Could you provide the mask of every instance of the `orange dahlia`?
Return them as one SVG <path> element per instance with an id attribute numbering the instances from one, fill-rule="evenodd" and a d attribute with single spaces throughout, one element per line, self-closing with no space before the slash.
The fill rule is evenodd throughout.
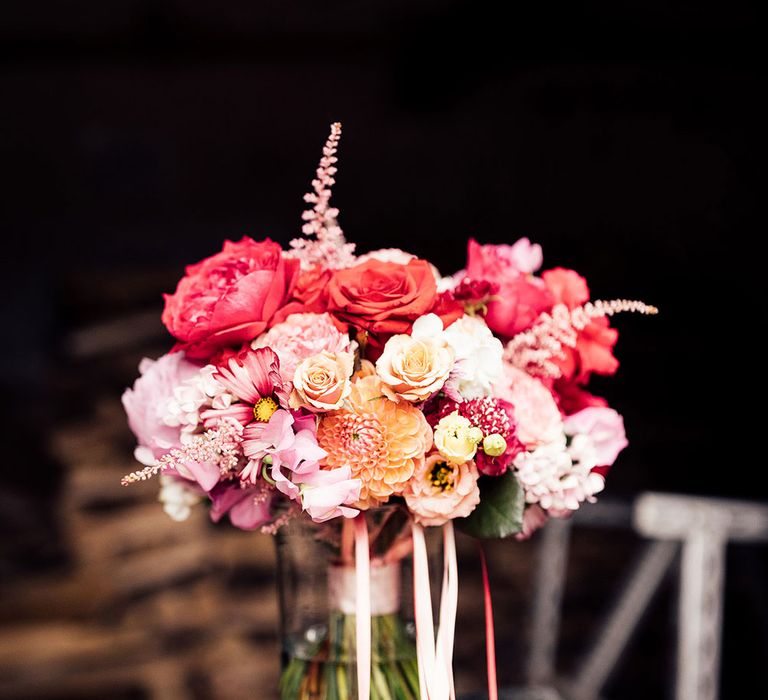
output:
<path id="1" fill-rule="evenodd" d="M 422 464 L 432 445 L 432 431 L 422 412 L 407 402 L 393 402 L 383 394 L 381 380 L 376 375 L 359 378 L 354 383 L 350 395 L 341 409 L 325 415 L 320 420 L 317 432 L 318 444 L 329 454 L 321 463 L 328 468 L 351 467 L 353 477 L 362 480 L 361 497 L 357 507 L 366 508 L 386 502 L 390 496 L 402 493 L 408 481 Z"/>

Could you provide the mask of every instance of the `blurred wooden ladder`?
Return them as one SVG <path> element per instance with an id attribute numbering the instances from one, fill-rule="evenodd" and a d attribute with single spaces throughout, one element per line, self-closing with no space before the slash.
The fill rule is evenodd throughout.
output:
<path id="1" fill-rule="evenodd" d="M 570 535 L 574 522 L 567 520 L 551 520 L 543 531 L 536 580 L 531 646 L 527 672 L 529 687 L 549 690 L 556 687 L 566 700 L 596 700 L 663 579 L 681 552 L 677 658 L 675 700 L 717 700 L 718 693 L 726 547 L 729 542 L 751 543 L 768 542 L 768 506 L 749 502 L 646 492 L 631 507 L 608 503 L 583 508 L 574 519 L 575 523 L 607 527 L 632 524 L 637 533 L 650 539 L 606 619 L 591 649 L 571 679 L 557 677 L 555 662 Z"/>

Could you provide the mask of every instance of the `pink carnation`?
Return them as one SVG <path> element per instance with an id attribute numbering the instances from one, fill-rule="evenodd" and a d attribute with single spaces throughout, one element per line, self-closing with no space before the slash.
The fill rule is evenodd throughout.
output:
<path id="1" fill-rule="evenodd" d="M 303 360 L 326 351 L 330 353 L 353 352 L 356 345 L 347 334 L 339 331 L 328 313 L 296 313 L 288 316 L 284 322 L 276 324 L 271 329 L 254 340 L 252 344 L 253 348 L 269 347 L 277 354 L 280 364 L 280 373 L 284 382 L 293 381 L 295 370 Z"/>
<path id="2" fill-rule="evenodd" d="M 153 465 L 156 459 L 181 444 L 181 429 L 180 425 L 170 426 L 165 422 L 166 408 L 174 398 L 174 390 L 187 380 L 195 376 L 200 371 L 198 366 L 186 360 L 183 353 L 171 353 L 161 357 L 156 361 L 146 358 L 141 361 L 139 368 L 141 376 L 136 380 L 132 389 L 127 389 L 122 396 L 122 402 L 128 418 L 129 426 L 137 438 L 138 446 L 135 452 L 136 459 L 144 465 Z"/>
<path id="3" fill-rule="evenodd" d="M 460 465 L 448 464 L 439 453 L 432 453 L 417 468 L 404 493 L 406 502 L 416 521 L 424 526 L 439 526 L 454 518 L 466 517 L 473 511 L 480 501 L 480 493 L 477 483 L 479 475 L 474 462 L 470 460 Z"/>
<path id="4" fill-rule="evenodd" d="M 563 429 L 561 415 L 553 395 L 541 382 L 519 369 L 505 362 L 503 380 L 494 386 L 494 394 L 512 404 L 517 428 L 517 438 L 530 449 L 555 441 L 562 436 Z"/>

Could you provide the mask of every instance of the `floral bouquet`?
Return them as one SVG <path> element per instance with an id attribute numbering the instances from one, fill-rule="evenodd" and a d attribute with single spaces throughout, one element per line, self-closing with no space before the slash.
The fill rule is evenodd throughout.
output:
<path id="1" fill-rule="evenodd" d="M 619 365 L 612 352 L 618 336 L 608 319 L 618 312 L 656 313 L 654 308 L 637 301 L 589 301 L 587 282 L 575 271 L 555 267 L 541 273 L 542 249 L 524 237 L 512 245 L 482 245 L 470 239 L 465 269 L 445 278 L 429 261 L 395 248 L 357 255 L 337 224 L 338 210 L 329 205 L 341 125 L 333 124 L 304 211 L 303 235 L 284 250 L 270 239 L 226 241 L 222 251 L 188 268 L 174 293 L 166 296 L 162 321 L 178 342 L 166 356 L 141 362 L 139 380 L 122 396 L 129 423 L 139 442 L 134 455 L 144 468 L 124 477 L 125 485 L 160 475 L 160 500 L 170 517 L 183 521 L 198 502 L 209 502 L 212 521 L 227 517 L 236 528 L 278 533 L 303 520 L 327 553 L 329 609 L 327 623 L 303 644 L 303 655 L 287 650 L 281 686 L 283 698 L 436 698 L 453 696 L 451 660 L 457 584 L 453 526 L 475 537 L 527 537 L 550 517 L 566 517 L 603 490 L 605 474 L 627 443 L 621 416 L 584 388 L 593 373 L 612 375 Z M 434 635 L 423 527 L 442 527 L 445 563 L 437 639 Z M 413 555 L 416 640 L 397 615 L 395 566 Z M 341 670 L 352 663 L 357 675 L 351 679 Z"/>

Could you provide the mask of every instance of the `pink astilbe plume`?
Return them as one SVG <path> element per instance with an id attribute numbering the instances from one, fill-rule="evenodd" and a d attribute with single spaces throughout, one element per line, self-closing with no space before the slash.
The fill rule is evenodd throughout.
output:
<path id="1" fill-rule="evenodd" d="M 571 309 L 564 304 L 556 304 L 549 313 L 542 313 L 530 329 L 514 336 L 507 344 L 504 355 L 508 362 L 534 376 L 553 378 L 557 379 L 562 376 L 562 370 L 557 361 L 565 356 L 565 348 L 576 348 L 579 334 L 593 319 L 609 317 L 622 312 L 632 312 L 647 315 L 656 315 L 659 309 L 639 301 L 619 299 L 619 300 L 589 302 Z"/>
<path id="2" fill-rule="evenodd" d="M 294 238 L 290 243 L 292 250 L 285 255 L 299 260 L 303 269 L 310 269 L 316 266 L 326 269 L 340 269 L 350 267 L 355 263 L 354 251 L 355 244 L 347 242 L 337 221 L 338 209 L 329 206 L 337 168 L 334 164 L 338 161 L 336 154 L 341 134 L 341 124 L 337 121 L 331 125 L 331 131 L 323 150 L 323 154 L 312 182 L 313 191 L 304 195 L 304 201 L 313 205 L 310 209 L 305 210 L 302 215 L 305 222 L 302 227 L 303 234 L 311 238 Z"/>
<path id="3" fill-rule="evenodd" d="M 126 485 L 149 479 L 162 471 L 174 471 L 186 478 L 191 478 L 199 482 L 207 492 L 218 482 L 218 475 L 225 475 L 236 470 L 242 454 L 241 447 L 242 440 L 241 429 L 229 422 L 223 422 L 213 428 L 193 437 L 187 445 L 172 449 L 166 454 L 160 457 L 155 464 L 122 477 L 121 484 Z"/>

